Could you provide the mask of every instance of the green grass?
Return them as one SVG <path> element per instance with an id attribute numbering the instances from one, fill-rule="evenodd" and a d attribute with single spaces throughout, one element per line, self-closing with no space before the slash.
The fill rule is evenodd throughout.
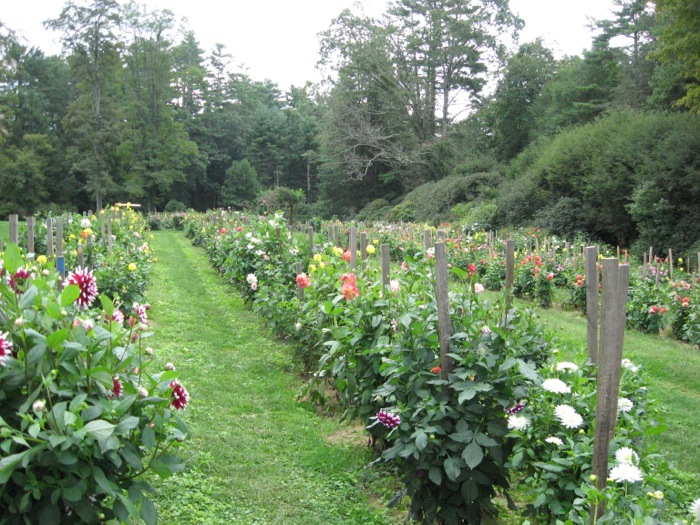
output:
<path id="1" fill-rule="evenodd" d="M 182 453 L 188 464 L 186 471 L 164 481 L 154 480 L 157 490 L 155 498 L 160 514 L 160 523 L 197 524 L 278 524 L 282 525 L 385 524 L 397 523 L 401 520 L 372 502 L 388 499 L 387 494 L 377 496 L 378 491 L 391 491 L 366 468 L 372 458 L 361 443 L 333 437 L 345 433 L 347 428 L 319 415 L 308 404 L 297 402 L 296 395 L 301 383 L 294 371 L 290 349 L 267 334 L 261 322 L 223 282 L 211 267 L 203 251 L 192 247 L 179 232 L 155 232 L 153 245 L 160 261 L 154 267 L 148 300 L 153 307 L 150 313 L 156 334 L 149 342 L 161 362 L 172 361 L 181 373 L 181 379 L 190 392 L 191 400 L 184 417 L 190 426 L 193 438 Z"/>

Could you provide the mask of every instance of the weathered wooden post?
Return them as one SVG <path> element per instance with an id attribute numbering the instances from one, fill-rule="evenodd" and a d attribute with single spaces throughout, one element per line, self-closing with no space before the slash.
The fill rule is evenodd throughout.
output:
<path id="1" fill-rule="evenodd" d="M 350 236 L 349 241 L 351 258 L 350 259 L 350 267 L 351 271 L 355 270 L 357 262 L 357 229 L 354 225 L 350 230 Z"/>
<path id="2" fill-rule="evenodd" d="M 9 242 L 14 244 L 18 244 L 18 228 L 19 222 L 17 214 L 9 214 Z"/>
<path id="3" fill-rule="evenodd" d="M 437 233 L 437 237 L 436 235 L 437 242 L 443 242 L 445 238 L 445 231 L 443 230 L 438 230 Z"/>
<path id="4" fill-rule="evenodd" d="M 621 368 L 622 351 L 626 316 L 625 308 L 629 281 L 629 265 L 619 263 L 619 259 L 604 259 L 602 271 L 602 298 L 597 380 L 597 398 L 596 407 L 594 449 L 592 465 L 592 472 L 595 477 L 597 488 L 602 491 L 607 486 L 609 446 L 615 432 Z M 604 513 L 605 504 L 602 502 L 591 507 L 591 522 L 595 523 L 596 519 Z"/>
<path id="5" fill-rule="evenodd" d="M 596 246 L 589 246 L 585 248 L 586 300 L 587 330 L 587 348 L 588 356 L 592 363 L 598 364 L 598 291 L 599 287 L 598 258 L 598 250 Z"/>
<path id="6" fill-rule="evenodd" d="M 434 244 L 435 250 L 436 300 L 437 298 L 439 343 L 440 355 L 441 378 L 446 380 L 452 368 L 452 359 L 449 357 L 451 336 L 448 290 L 448 275 L 446 251 L 444 242 L 438 242 Z"/>
<path id="7" fill-rule="evenodd" d="M 48 217 L 47 222 L 47 254 L 48 258 L 52 258 L 54 255 L 54 246 L 53 223 L 53 219 Z"/>
<path id="8" fill-rule="evenodd" d="M 385 243 L 380 245 L 381 262 L 382 278 L 382 283 L 384 289 L 390 284 L 390 246 Z"/>
<path id="9" fill-rule="evenodd" d="M 314 229 L 311 225 L 307 228 L 307 232 L 309 241 L 309 247 L 311 255 L 313 255 L 315 247 L 314 246 Z"/>
<path id="10" fill-rule="evenodd" d="M 671 248 L 669 248 L 668 251 L 669 272 L 669 279 L 673 279 L 673 272 L 674 268 L 673 263 L 673 253 Z"/>
<path id="11" fill-rule="evenodd" d="M 33 258 L 35 254 L 35 217 L 27 217 L 25 221 L 27 230 L 27 257 Z"/>
<path id="12" fill-rule="evenodd" d="M 77 261 L 78 267 L 83 268 L 84 268 L 84 256 L 83 249 L 82 245 L 79 245 L 77 249 Z"/>
<path id="13" fill-rule="evenodd" d="M 509 238 L 506 242 L 506 280 L 505 284 L 506 298 L 506 310 L 509 309 L 512 302 L 512 290 L 514 282 L 515 251 L 515 241 Z"/>
<path id="14" fill-rule="evenodd" d="M 432 234 L 431 230 L 426 229 L 423 234 L 424 246 L 425 250 L 429 250 L 428 249 L 433 246 Z"/>
<path id="15" fill-rule="evenodd" d="M 63 220 L 61 216 L 56 219 L 56 266 L 62 278 L 65 277 L 65 260 L 63 254 Z"/>

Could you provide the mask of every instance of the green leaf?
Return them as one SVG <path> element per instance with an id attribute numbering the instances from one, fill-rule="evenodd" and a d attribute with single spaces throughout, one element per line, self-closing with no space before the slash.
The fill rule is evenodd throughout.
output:
<path id="1" fill-rule="evenodd" d="M 155 506 L 151 500 L 143 496 L 141 500 L 141 516 L 146 524 L 147 525 L 157 525 L 157 511 Z"/>
<path id="2" fill-rule="evenodd" d="M 544 493 L 540 493 L 536 498 L 533 503 L 534 508 L 538 508 L 541 506 L 545 503 L 547 499 L 547 495 Z"/>
<path id="3" fill-rule="evenodd" d="M 428 472 L 428 477 L 435 485 L 440 486 L 442 482 L 442 470 L 436 467 L 431 467 L 429 471 Z"/>
<path id="4" fill-rule="evenodd" d="M 77 300 L 80 295 L 80 287 L 75 284 L 68 284 L 62 291 L 60 297 L 60 303 L 63 308 L 72 304 Z"/>
<path id="5" fill-rule="evenodd" d="M 484 455 L 482 448 L 478 445 L 476 441 L 474 441 L 465 448 L 463 452 L 462 457 L 467 464 L 470 469 L 474 469 L 482 462 Z"/>
<path id="6" fill-rule="evenodd" d="M 456 481 L 459 476 L 461 472 L 461 462 L 459 458 L 448 457 L 444 463 L 444 470 L 448 477 L 452 481 Z"/>
<path id="7" fill-rule="evenodd" d="M 37 287 L 32 285 L 24 292 L 20 298 L 18 305 L 23 310 L 32 306 L 38 293 Z"/>
<path id="8" fill-rule="evenodd" d="M 471 479 L 467 479 L 461 486 L 461 494 L 464 499 L 468 504 L 476 500 L 478 496 L 478 487 L 476 483 Z"/>
<path id="9" fill-rule="evenodd" d="M 107 317 L 111 318 L 115 308 L 113 302 L 109 296 L 103 294 L 99 297 L 102 307 L 102 308 Z"/>
<path id="10" fill-rule="evenodd" d="M 484 447 L 489 447 L 498 445 L 497 444 L 497 442 L 489 436 L 483 433 L 477 433 L 476 438 L 476 442 L 480 445 Z"/>
<path id="11" fill-rule="evenodd" d="M 116 485 L 109 481 L 105 475 L 102 469 L 97 466 L 93 466 L 92 470 L 93 472 L 93 477 L 97 483 L 102 489 L 105 493 L 111 496 L 115 494 Z"/>
<path id="12" fill-rule="evenodd" d="M 185 466 L 184 462 L 180 458 L 169 455 L 163 455 L 153 459 L 149 465 L 160 477 L 165 478 L 177 472 L 184 470 Z"/>
<path id="13" fill-rule="evenodd" d="M 73 485 L 68 487 L 62 487 L 62 497 L 67 501 L 71 502 L 75 502 L 80 500 L 82 496 L 82 492 L 77 486 Z"/>
<path id="14" fill-rule="evenodd" d="M 461 404 L 466 401 L 470 400 L 474 398 L 476 394 L 476 389 L 472 387 L 470 388 L 466 388 L 459 394 L 458 399 L 458 403 Z"/>
<path id="15" fill-rule="evenodd" d="M 118 435 L 125 434 L 129 431 L 137 427 L 139 423 L 139 418 L 135 416 L 128 416 L 120 420 L 115 429 L 114 433 Z"/>
<path id="16" fill-rule="evenodd" d="M 50 300 L 46 305 L 46 311 L 50 317 L 57 320 L 62 318 L 62 314 L 60 305 L 54 300 Z"/>
<path id="17" fill-rule="evenodd" d="M 144 445 L 147 449 L 152 449 L 155 445 L 155 433 L 153 429 L 148 426 L 143 429 L 142 434 L 142 441 Z"/>
<path id="18" fill-rule="evenodd" d="M 536 370 L 531 366 L 521 359 L 518 359 L 518 365 L 520 373 L 528 379 L 536 382 L 540 380 Z"/>
<path id="19" fill-rule="evenodd" d="M 428 443 L 428 436 L 425 431 L 419 430 L 416 433 L 415 443 L 418 451 L 423 451 L 426 447 Z"/>
<path id="20" fill-rule="evenodd" d="M 61 346 L 68 336 L 69 330 L 65 328 L 49 334 L 46 338 L 46 342 L 49 347 L 57 351 L 61 349 Z"/>
<path id="21" fill-rule="evenodd" d="M 457 442 L 462 443 L 468 443 L 474 440 L 474 435 L 473 431 L 469 430 L 465 430 L 459 432 L 453 433 L 449 435 L 449 438 Z"/>
<path id="22" fill-rule="evenodd" d="M 7 482 L 17 466 L 33 449 L 29 449 L 19 453 L 8 456 L 0 460 L 0 484 L 3 484 Z"/>
<path id="23" fill-rule="evenodd" d="M 110 436 L 111 436 L 116 426 L 104 420 L 98 419 L 99 420 L 94 420 L 87 423 L 84 428 L 88 435 L 98 440 L 105 439 Z"/>
<path id="24" fill-rule="evenodd" d="M 11 274 L 13 274 L 21 267 L 22 261 L 21 256 L 19 248 L 16 244 L 9 244 L 5 247 L 3 256 L 4 266 L 5 270 Z"/>

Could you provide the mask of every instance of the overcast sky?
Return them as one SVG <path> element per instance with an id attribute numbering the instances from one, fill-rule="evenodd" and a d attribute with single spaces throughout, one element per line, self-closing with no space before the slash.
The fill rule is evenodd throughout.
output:
<path id="1" fill-rule="evenodd" d="M 271 79 L 283 90 L 293 84 L 301 87 L 307 80 L 318 81 L 320 75 L 314 70 L 318 57 L 318 33 L 328 28 L 331 21 L 345 8 L 356 10 L 361 5 L 366 14 L 378 17 L 384 12 L 386 2 L 382 0 L 365 0 L 359 3 L 347 0 L 140 0 L 151 9 L 170 9 L 179 18 L 186 18 L 188 27 L 193 30 L 202 48 L 209 52 L 217 42 L 224 44 L 236 64 L 245 64 L 249 76 L 255 80 Z M 521 35 L 521 42 L 531 41 L 538 36 L 543 36 L 547 45 L 559 56 L 578 54 L 591 43 L 591 34 L 587 28 L 587 17 L 598 19 L 611 19 L 612 0 L 510 0 L 511 9 L 525 20 L 526 26 Z M 54 40 L 55 34 L 44 29 L 41 22 L 58 16 L 65 2 L 61 0 L 0 0 L 0 21 L 17 32 L 31 44 L 39 47 L 47 53 L 58 53 L 61 49 Z"/>

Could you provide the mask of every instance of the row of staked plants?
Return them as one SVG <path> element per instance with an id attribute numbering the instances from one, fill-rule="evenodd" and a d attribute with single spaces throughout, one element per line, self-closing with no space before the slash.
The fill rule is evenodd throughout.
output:
<path id="1" fill-rule="evenodd" d="M 577 363 L 557 361 L 557 342 L 544 331 L 531 309 L 507 308 L 504 298 L 489 303 L 481 293 L 484 289 L 477 266 L 479 255 L 463 256 L 464 264 L 452 262 L 452 276 L 464 283 L 464 292 L 450 292 L 451 371 L 443 373 L 439 350 L 433 252 L 415 244 L 396 251 L 390 283 L 383 285 L 378 256 L 380 239 L 369 235 L 368 259 L 353 270 L 346 247 L 327 242 L 316 243 L 312 254 L 307 236 L 291 236 L 282 215 L 257 217 L 222 211 L 205 215 L 187 214 L 183 230 L 195 245 L 202 246 L 221 275 L 233 285 L 279 336 L 292 342 L 309 379 L 301 395 L 315 403 L 324 403 L 331 394 L 341 401 L 345 417 L 362 420 L 380 456 L 377 461 L 391 463 L 401 475 L 410 504 L 409 518 L 420 524 L 479 524 L 506 506 L 541 522 L 580 524 L 590 522 L 590 504 L 606 501 L 606 511 L 592 520 L 597 523 L 662 523 L 665 504 L 675 501 L 672 493 L 664 489 L 662 473 L 645 446 L 645 437 L 659 431 L 652 418 L 652 401 L 647 399 L 643 371 L 629 362 L 623 375 L 616 436 L 611 448 L 610 480 L 605 491 L 597 491 L 591 476 L 596 370 L 583 356 Z M 678 524 L 688 514 L 687 505 L 679 511 Z M 511 497 L 514 487 L 518 492 L 520 502 Z"/>
<path id="2" fill-rule="evenodd" d="M 129 210 L 113 226 L 113 248 L 108 254 L 104 240 L 91 238 L 97 217 L 73 215 L 65 230 L 64 249 L 69 270 L 63 277 L 56 268 L 56 261 L 48 258 L 37 244 L 37 254 L 28 254 L 16 244 L 8 244 L 0 255 L 0 509 L 0 525 L 124 524 L 140 521 L 153 525 L 157 522 L 157 510 L 147 495 L 153 490 L 141 475 L 151 470 L 164 478 L 185 468 L 175 453 L 190 434 L 178 412 L 186 407 L 189 396 L 172 365 L 159 369 L 147 344 L 150 334 L 147 306 L 141 296 L 153 258 L 146 239 L 143 218 Z M 78 246 L 91 247 L 85 252 L 93 268 L 76 266 Z M 38 219 L 38 230 L 46 232 L 47 221 Z"/>
<path id="3" fill-rule="evenodd" d="M 670 260 L 657 257 L 648 262 L 641 262 L 634 258 L 628 259 L 632 266 L 627 311 L 627 327 L 645 333 L 667 332 L 673 338 L 696 346 L 700 345 L 700 279 L 687 271 L 688 262 L 681 257 L 675 259 L 673 273 Z M 586 312 L 586 281 L 583 258 L 579 255 L 577 259 L 573 256 L 572 247 L 584 245 L 584 239 L 569 243 L 534 228 L 508 232 L 515 242 L 516 254 L 513 294 L 517 297 L 531 300 L 540 307 L 552 306 L 556 289 L 564 290 L 563 307 Z M 471 266 L 487 289 L 503 290 L 506 275 L 504 242 L 489 245 L 487 232 L 455 229 L 445 225 L 446 246 L 450 263 L 465 270 Z M 423 230 L 430 227 L 422 225 L 380 223 L 368 226 L 366 230 L 372 237 L 390 246 L 391 260 L 400 260 L 404 253 L 416 253 L 422 249 Z M 601 245 L 599 258 L 617 256 L 611 246 Z M 340 229 L 340 245 L 347 245 L 349 230 L 343 225 Z M 327 239 L 328 224 L 321 224 L 319 231 L 321 237 Z"/>

